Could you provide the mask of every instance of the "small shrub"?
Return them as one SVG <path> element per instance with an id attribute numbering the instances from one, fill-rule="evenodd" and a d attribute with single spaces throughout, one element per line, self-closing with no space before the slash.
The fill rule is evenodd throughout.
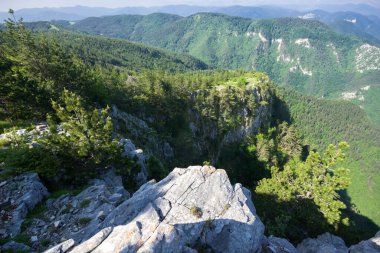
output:
<path id="1" fill-rule="evenodd" d="M 19 234 L 12 239 L 16 242 L 21 243 L 22 243 L 26 245 L 29 245 L 29 239 L 31 238 L 27 237 L 29 236 L 23 233 L 22 233 L 20 234 Z"/>
<path id="2" fill-rule="evenodd" d="M 194 206 L 190 209 L 191 214 L 196 217 L 199 218 L 201 218 L 203 214 L 202 210 L 198 207 Z"/>
<path id="3" fill-rule="evenodd" d="M 44 203 L 42 203 L 37 205 L 28 213 L 27 218 L 30 219 L 31 219 L 39 217 L 43 214 L 46 209 L 46 207 Z"/>
<path id="4" fill-rule="evenodd" d="M 91 202 L 91 200 L 89 199 L 85 199 L 81 201 L 79 205 L 81 207 L 79 208 L 84 208 L 88 207 Z"/>
<path id="5" fill-rule="evenodd" d="M 78 224 L 83 227 L 84 226 L 88 225 L 91 221 L 91 218 L 85 217 L 84 218 L 80 218 L 78 221 Z"/>
<path id="6" fill-rule="evenodd" d="M 222 212 L 222 215 L 224 215 L 231 206 L 228 202 L 226 205 L 225 203 L 225 207 L 224 205 Z"/>
<path id="7" fill-rule="evenodd" d="M 41 246 L 46 247 L 51 243 L 51 240 L 49 239 L 44 239 L 42 240 L 41 241 Z"/>

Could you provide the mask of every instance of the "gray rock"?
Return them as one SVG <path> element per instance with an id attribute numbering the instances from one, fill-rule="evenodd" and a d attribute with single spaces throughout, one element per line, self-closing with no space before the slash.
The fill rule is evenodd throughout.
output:
<path id="1" fill-rule="evenodd" d="M 304 240 L 299 244 L 298 244 L 297 248 L 300 253 L 348 253 L 348 249 L 346 246 L 344 240 L 339 237 L 332 235 L 329 233 L 325 233 L 315 238 L 317 239 L 311 239 L 309 238 Z"/>
<path id="2" fill-rule="evenodd" d="M 44 251 L 44 253 L 64 253 L 68 251 L 68 250 L 74 246 L 75 242 L 73 239 L 69 239 L 69 240 L 63 242 L 48 250 Z"/>
<path id="3" fill-rule="evenodd" d="M 112 231 L 112 227 L 108 227 L 103 229 L 95 235 L 90 239 L 77 246 L 70 251 L 70 253 L 85 253 L 90 252 L 93 250 L 103 242 L 111 232 Z"/>
<path id="4" fill-rule="evenodd" d="M 185 169 L 176 168 L 164 179 L 157 183 L 151 181 L 145 184 L 130 198 L 108 213 L 104 220 L 96 226 L 88 226 L 83 232 L 82 237 L 77 237 L 76 241 L 83 243 L 78 246 L 88 249 L 95 247 L 94 252 L 196 252 L 194 248 L 201 247 L 214 252 L 256 252 L 260 250 L 263 237 L 264 227 L 260 220 L 257 216 L 251 198 L 250 192 L 239 184 L 232 186 L 225 171 L 206 166 L 195 166 Z M 109 235 L 101 229 L 109 229 L 113 228 Z"/>
<path id="5" fill-rule="evenodd" d="M 198 253 L 198 251 L 196 250 L 185 246 L 183 249 L 182 253 Z"/>
<path id="6" fill-rule="evenodd" d="M 7 181 L 2 181 L 4 182 L 0 182 L 0 187 L 1 187 L 7 184 Z"/>
<path id="7" fill-rule="evenodd" d="M 54 227 L 57 228 L 61 225 L 61 221 L 58 221 L 54 222 Z"/>
<path id="8" fill-rule="evenodd" d="M 0 204 L 1 208 L 4 212 L 1 216 L 6 218 L 0 219 L 0 227 L 5 230 L 5 234 L 0 234 L 0 238 L 2 238 L 6 235 L 12 237 L 16 235 L 20 232 L 21 226 L 28 212 L 34 208 L 38 204 L 42 201 L 44 197 L 48 195 L 48 191 L 42 183 L 36 173 L 28 173 L 15 177 L 10 180 L 0 188 Z"/>
<path id="9" fill-rule="evenodd" d="M 80 242 L 83 238 L 85 229 L 88 229 L 95 232 L 99 225 L 110 212 L 118 205 L 130 197 L 129 193 L 123 188 L 122 182 L 121 178 L 111 171 L 102 176 L 102 179 L 96 179 L 91 181 L 89 186 L 76 196 L 72 196 L 65 194 L 54 200 L 48 200 L 49 204 L 44 212 L 37 218 L 33 219 L 31 225 L 26 228 L 25 233 L 30 236 L 37 236 L 39 241 L 49 240 L 54 245 L 67 240 L 66 238 L 71 238 L 75 241 Z M 38 243 L 32 245 L 39 251 L 44 250 L 43 246 Z"/>
<path id="10" fill-rule="evenodd" d="M 359 244 L 351 246 L 349 250 L 350 253 L 379 253 L 380 251 L 380 230 L 374 237 L 368 240 L 360 242 Z"/>
<path id="11" fill-rule="evenodd" d="M 123 155 L 133 159 L 136 159 L 141 168 L 141 171 L 136 175 L 135 179 L 138 185 L 142 186 L 141 185 L 147 182 L 148 173 L 147 171 L 144 153 L 142 149 L 136 149 L 136 147 L 133 142 L 129 139 L 121 139 L 120 142 L 123 145 L 124 149 Z"/>
<path id="12" fill-rule="evenodd" d="M 169 143 L 165 142 L 163 148 L 163 153 L 165 158 L 169 159 L 173 157 L 174 155 L 173 149 L 172 148 Z"/>
<path id="13" fill-rule="evenodd" d="M 269 236 L 266 241 L 265 245 L 263 245 L 263 252 L 268 253 L 298 253 L 298 251 L 289 241 L 285 239 L 272 236 Z"/>

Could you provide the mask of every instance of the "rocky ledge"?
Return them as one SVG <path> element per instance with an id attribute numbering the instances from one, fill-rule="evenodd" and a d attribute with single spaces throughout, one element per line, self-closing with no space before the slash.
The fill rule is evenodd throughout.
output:
<path id="1" fill-rule="evenodd" d="M 107 215 L 102 223 L 95 227 L 89 227 L 81 239 L 66 241 L 47 252 L 63 252 L 62 248 L 69 248 L 64 245 L 76 244 L 67 252 L 194 252 L 198 249 L 209 250 L 217 252 L 254 252 L 260 250 L 263 237 L 264 227 L 260 220 L 255 214 L 255 209 L 251 200 L 250 192 L 239 184 L 232 186 L 225 171 L 206 166 L 202 166 L 183 169 L 176 168 L 163 180 L 158 183 L 151 181 L 142 186 L 131 198 L 125 201 Z"/>
<path id="2" fill-rule="evenodd" d="M 0 251 L 16 252 L 21 250 L 25 252 L 40 251 L 47 249 L 45 253 L 128 252 L 249 252 L 278 253 L 349 252 L 355 253 L 364 252 L 380 252 L 380 231 L 375 237 L 348 248 L 342 239 L 327 233 L 314 239 L 306 239 L 296 248 L 285 239 L 270 236 L 264 237 L 264 227 L 257 215 L 251 199 L 251 192 L 239 184 L 231 185 L 226 172 L 209 166 L 193 166 L 185 169 L 176 168 L 164 179 L 158 183 L 153 180 L 144 184 L 131 198 L 122 186 L 121 178 L 110 172 L 100 179 L 92 181 L 89 187 L 76 196 L 64 195 L 56 199 L 49 199 L 43 203 L 44 209 L 40 216 L 24 221 L 26 214 L 18 217 L 18 232 L 23 221 L 23 234 L 29 238 L 29 246 L 11 241 L 0 247 Z M 27 174 L 5 182 L 0 182 L 0 191 L 14 204 L 14 211 L 25 204 L 29 210 L 46 196 L 47 192 L 35 174 Z M 16 232 L 6 232 L 13 238 Z M 8 231 L 10 222 L 4 223 Z M 36 197 L 32 204 L 28 200 Z"/>

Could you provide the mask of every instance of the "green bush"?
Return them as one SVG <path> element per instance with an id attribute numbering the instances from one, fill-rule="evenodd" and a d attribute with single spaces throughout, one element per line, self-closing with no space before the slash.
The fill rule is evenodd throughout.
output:
<path id="1" fill-rule="evenodd" d="M 91 218 L 85 217 L 78 219 L 78 225 L 79 225 L 83 227 L 87 225 L 91 222 Z"/>
<path id="2" fill-rule="evenodd" d="M 199 218 L 201 218 L 203 214 L 202 210 L 201 209 L 201 208 L 194 206 L 190 209 L 191 214 L 196 217 Z"/>
<path id="3" fill-rule="evenodd" d="M 55 111 L 54 117 L 48 115 L 47 119 L 49 127 L 49 131 L 41 134 L 37 132 L 31 136 L 32 140 L 15 134 L 12 140 L 12 146 L 7 155 L 5 163 L 9 170 L 14 173 L 21 173 L 27 171 L 34 171 L 40 174 L 44 179 L 51 180 L 58 175 L 62 175 L 62 179 L 70 183 L 76 183 L 81 184 L 91 177 L 95 176 L 97 172 L 97 168 L 102 169 L 111 165 L 116 165 L 123 166 L 124 159 L 121 157 L 122 147 L 113 136 L 113 127 L 111 119 L 108 115 L 108 108 L 102 110 L 94 109 L 87 109 L 82 98 L 71 92 L 65 90 L 62 95 L 63 106 L 53 101 L 53 107 Z M 34 147 L 30 147 L 31 143 L 35 143 Z"/>
<path id="4" fill-rule="evenodd" d="M 81 208 L 85 208 L 88 207 L 91 202 L 91 200 L 89 199 L 85 199 L 83 200 L 79 203 L 79 207 Z"/>

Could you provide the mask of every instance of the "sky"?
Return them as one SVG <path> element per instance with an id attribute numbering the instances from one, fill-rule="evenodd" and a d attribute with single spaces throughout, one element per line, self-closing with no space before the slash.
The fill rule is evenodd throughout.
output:
<path id="1" fill-rule="evenodd" d="M 32 8 L 53 7 L 76 6 L 78 5 L 96 7 L 105 7 L 114 8 L 119 7 L 142 6 L 148 7 L 149 6 L 156 6 L 185 4 L 194 5 L 212 6 L 233 5 L 276 5 L 285 6 L 296 5 L 309 6 L 311 7 L 320 5 L 331 4 L 360 3 L 366 3 L 380 8 L 380 0 L 305 0 L 232 0 L 234 1 L 228 0 L 0 0 L 0 11 L 8 11 L 10 7 L 15 10 L 23 8 Z"/>

